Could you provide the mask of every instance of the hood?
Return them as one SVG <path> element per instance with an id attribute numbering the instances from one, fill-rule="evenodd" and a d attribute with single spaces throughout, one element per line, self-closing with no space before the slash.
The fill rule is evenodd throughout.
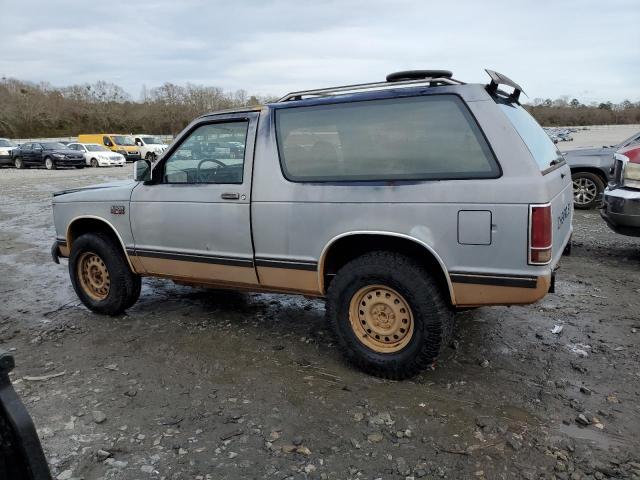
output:
<path id="1" fill-rule="evenodd" d="M 131 192 L 139 182 L 132 180 L 123 180 L 121 181 L 111 182 L 73 189 L 69 189 L 53 193 L 54 203 L 71 202 L 88 202 L 129 201 L 131 196 Z"/>
<path id="2" fill-rule="evenodd" d="M 580 149 L 572 150 L 565 152 L 565 156 L 569 157 L 576 156 L 599 155 L 606 155 L 611 154 L 615 151 L 615 147 L 599 147 L 597 148 L 584 148 Z"/>

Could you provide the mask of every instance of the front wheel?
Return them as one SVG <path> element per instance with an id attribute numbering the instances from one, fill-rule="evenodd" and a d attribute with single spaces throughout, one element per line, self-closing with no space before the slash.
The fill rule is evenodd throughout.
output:
<path id="1" fill-rule="evenodd" d="M 73 242 L 69 262 L 69 271 L 73 287 L 77 295 L 87 308 L 97 313 L 111 315 L 118 315 L 134 304 L 140 295 L 140 277 L 131 270 L 123 252 L 114 240 L 105 235 L 97 233 L 89 233 L 81 236 Z"/>
<path id="2" fill-rule="evenodd" d="M 590 209 L 595 207 L 600 200 L 605 187 L 603 180 L 596 174 L 589 172 L 577 172 L 572 174 L 574 201 L 575 208 L 580 209 Z"/>
<path id="3" fill-rule="evenodd" d="M 48 170 L 52 170 L 56 169 L 56 166 L 54 162 L 51 157 L 46 157 L 45 160 L 45 168 Z"/>
<path id="4" fill-rule="evenodd" d="M 400 254 L 380 251 L 364 255 L 346 264 L 337 274 L 330 285 L 327 297 L 327 316 L 337 341 L 346 358 L 354 365 L 370 374 L 396 380 L 412 377 L 432 364 L 451 337 L 453 322 L 452 312 L 443 294 L 434 280 L 422 266 L 410 258 Z"/>
<path id="5" fill-rule="evenodd" d="M 92 168 L 96 168 L 99 167 L 99 163 L 98 163 L 97 159 L 93 158 L 92 160 L 91 158 L 90 164 Z"/>
<path id="6" fill-rule="evenodd" d="M 14 164 L 17 169 L 24 169 L 25 167 L 23 160 L 19 157 L 18 157 L 14 159 Z"/>

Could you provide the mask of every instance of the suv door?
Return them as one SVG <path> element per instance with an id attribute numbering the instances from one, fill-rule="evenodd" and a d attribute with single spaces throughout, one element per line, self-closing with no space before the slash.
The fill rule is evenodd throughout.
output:
<path id="1" fill-rule="evenodd" d="M 245 285 L 253 285 L 258 283 L 254 265 L 250 218 L 250 203 L 252 164 L 258 114 L 252 112 L 202 119 L 190 126 L 168 153 L 154 168 L 152 181 L 139 184 L 132 192 L 130 212 L 131 225 L 135 244 L 135 253 L 146 273 L 189 281 Z M 243 142 L 246 148 L 244 157 L 234 159 L 213 145 L 223 138 Z"/>

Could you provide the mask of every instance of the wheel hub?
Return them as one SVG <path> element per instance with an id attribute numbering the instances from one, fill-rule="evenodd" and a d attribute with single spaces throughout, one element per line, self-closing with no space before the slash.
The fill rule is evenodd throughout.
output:
<path id="1" fill-rule="evenodd" d="M 398 351 L 405 347 L 413 337 L 414 325 L 412 311 L 404 297 L 390 287 L 379 285 L 371 285 L 362 288 L 355 293 L 350 302 L 350 320 L 352 328 L 359 341 L 369 348 L 380 353 L 390 353 Z"/>
<path id="2" fill-rule="evenodd" d="M 89 252 L 84 252 L 78 260 L 78 277 L 85 293 L 95 300 L 103 300 L 108 296 L 110 287 L 110 275 L 103 260 L 97 254 Z"/>

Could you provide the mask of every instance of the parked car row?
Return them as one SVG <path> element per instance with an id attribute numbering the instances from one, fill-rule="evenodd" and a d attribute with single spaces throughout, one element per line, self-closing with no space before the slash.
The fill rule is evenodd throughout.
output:
<path id="1" fill-rule="evenodd" d="M 576 128 L 552 128 L 548 127 L 544 129 L 554 143 L 570 141 L 573 141 L 573 137 L 571 134 L 576 132 L 579 130 Z"/>
<path id="2" fill-rule="evenodd" d="M 8 139 L 0 138 L 0 165 L 12 165 L 19 169 L 33 167 L 44 167 L 50 170 L 63 167 L 83 168 L 87 166 L 95 167 L 116 166 L 122 167 L 127 161 L 133 161 L 144 159 L 152 162 L 161 156 L 167 147 L 164 143 L 155 136 L 144 134 L 135 135 L 107 134 L 80 134 L 77 142 L 29 142 L 21 144 L 17 144 Z"/>

